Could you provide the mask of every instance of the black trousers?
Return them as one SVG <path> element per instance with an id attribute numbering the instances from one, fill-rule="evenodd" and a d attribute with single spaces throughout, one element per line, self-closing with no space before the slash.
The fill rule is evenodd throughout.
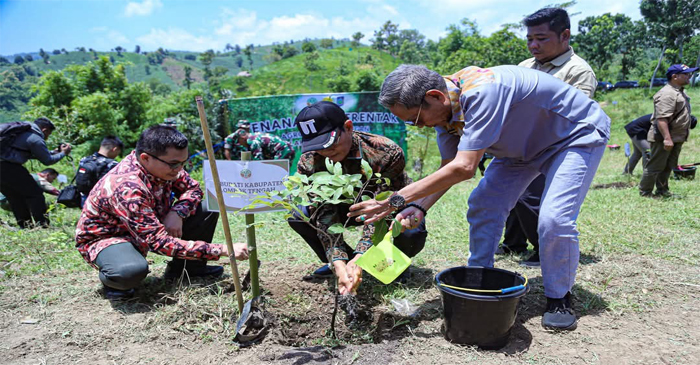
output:
<path id="1" fill-rule="evenodd" d="M 539 250 L 539 237 L 537 231 L 540 206 L 545 184 L 545 175 L 540 175 L 532 182 L 521 196 L 515 206 L 511 211 L 506 223 L 503 245 L 507 247 L 512 251 L 521 251 L 527 249 L 527 239 L 533 244 L 535 253 Z"/>
<path id="2" fill-rule="evenodd" d="M 147 261 L 135 247 L 129 242 L 112 245 L 101 251 L 94 262 L 99 267 L 99 277 L 102 283 L 109 287 L 121 290 L 125 290 L 137 287 L 149 272 Z M 211 243 L 215 231 L 219 212 L 204 212 L 200 204 L 197 208 L 195 215 L 189 217 L 183 221 L 183 240 L 199 240 Z M 206 260 L 195 260 L 173 259 L 169 264 L 169 270 L 182 270 L 186 264 L 189 271 L 206 265 Z"/>
<path id="3" fill-rule="evenodd" d="M 11 207 L 11 209 L 20 228 L 32 228 L 35 224 L 45 227 L 49 226 L 49 220 L 46 215 L 47 207 L 43 192 L 29 172 L 22 165 L 4 161 L 0 161 L 0 192 L 5 195 Z"/>
<path id="4" fill-rule="evenodd" d="M 416 229 L 406 230 L 400 235 L 395 238 L 393 244 L 406 255 L 410 257 L 414 257 L 424 248 L 427 235 L 425 220 L 424 219 Z M 294 212 L 294 217 L 288 220 L 289 225 L 301 236 L 317 255 L 322 262 L 328 263 L 328 261 L 324 247 L 319 238 L 316 230 L 300 218 L 297 212 Z M 354 251 L 344 240 L 342 246 L 348 257 L 352 258 Z M 349 205 L 338 210 L 338 214 L 345 217 L 348 211 Z M 364 224 L 351 219 L 347 226 L 359 226 Z M 309 214 L 308 207 L 302 206 L 300 208 L 308 218 Z"/>

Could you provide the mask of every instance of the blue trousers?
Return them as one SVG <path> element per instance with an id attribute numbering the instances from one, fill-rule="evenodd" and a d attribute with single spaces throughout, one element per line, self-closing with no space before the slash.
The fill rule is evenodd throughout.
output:
<path id="1" fill-rule="evenodd" d="M 593 147 L 575 147 L 565 148 L 543 161 L 526 164 L 506 159 L 494 159 L 488 167 L 484 177 L 469 197 L 467 218 L 469 223 L 470 249 L 469 266 L 493 267 L 495 254 L 507 216 L 529 184 L 542 172 L 546 179 L 544 192 L 542 197 L 538 228 L 541 266 L 545 296 L 551 298 L 562 298 L 573 288 L 579 257 L 578 232 L 576 228 L 576 220 L 583 202 L 604 152 L 605 145 Z"/>

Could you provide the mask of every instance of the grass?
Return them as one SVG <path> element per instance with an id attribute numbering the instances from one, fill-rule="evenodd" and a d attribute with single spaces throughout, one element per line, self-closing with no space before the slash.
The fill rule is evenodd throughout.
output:
<path id="1" fill-rule="evenodd" d="M 639 167 L 632 178 L 620 174 L 626 162 L 625 152 L 608 150 L 604 157 L 582 209 L 578 221 L 582 257 L 574 293 L 577 299 L 577 311 L 582 315 L 610 315 L 614 322 L 638 314 L 652 313 L 675 303 L 686 303 L 694 297 L 690 291 L 698 285 L 697 268 L 700 263 L 700 197 L 697 181 L 670 181 L 670 188 L 680 197 L 669 199 L 650 199 L 640 197 L 636 188 L 641 172 Z M 94 295 L 98 280 L 94 270 L 85 263 L 73 246 L 72 236 L 79 210 L 55 207 L 51 211 L 52 228 L 45 230 L 17 231 L 0 224 L 0 294 L 0 308 L 11 308 L 20 303 L 41 308 L 61 305 L 75 296 Z M 137 301 L 115 309 L 122 313 L 146 313 L 147 321 L 132 328 L 135 337 L 149 326 L 176 328 L 181 333 L 193 336 L 202 344 L 232 339 L 236 304 L 230 281 L 211 284 L 198 282 L 165 288 L 158 279 L 148 278 L 145 282 L 142 296 L 146 303 Z M 395 284 L 385 286 L 367 278 L 363 284 L 379 307 L 391 308 L 391 299 L 405 299 L 418 304 L 435 297 L 431 276 L 438 270 L 466 263 L 468 255 L 468 229 L 465 217 L 468 195 L 478 182 L 479 177 L 454 186 L 430 211 L 427 218 L 429 234 L 425 249 L 414 259 L 414 266 L 423 271 L 419 281 L 410 286 Z M 282 266 L 317 265 L 317 258 L 282 220 L 282 212 L 257 215 L 255 220 L 263 225 L 256 231 L 260 259 L 265 263 L 260 270 Z M 650 95 L 641 90 L 620 90 L 598 97 L 612 120 L 611 144 L 623 145 L 629 141 L 622 127 L 629 121 L 651 111 Z M 531 313 L 541 311 L 542 289 L 539 269 L 520 269 L 517 255 L 497 258 L 496 267 L 525 272 L 533 283 L 531 293 L 523 299 L 521 312 Z M 700 158 L 700 146 L 695 129 L 684 146 L 680 159 L 682 163 L 697 162 Z M 566 363 L 565 357 L 526 351 L 519 355 L 521 363 Z M 419 333 L 432 331 L 429 322 L 403 323 L 398 319 L 390 330 L 404 329 Z M 234 241 L 245 241 L 243 215 L 229 215 Z M 439 163 L 437 147 L 430 142 L 425 165 L 425 172 L 435 171 Z M 297 303 L 301 312 L 315 304 L 294 292 L 285 297 L 272 299 Z M 495 360 L 489 355 L 468 348 L 457 352 L 474 361 Z M 413 135 L 409 139 L 409 162 L 414 159 L 425 140 Z M 159 272 L 165 267 L 166 258 L 151 253 L 148 258 L 154 271 Z M 357 342 L 366 343 L 371 330 L 357 332 Z M 223 230 L 219 226 L 213 241 L 224 242 Z M 700 100 L 700 88 L 687 92 L 693 100 Z M 1 210 L 0 219 L 4 222 L 13 222 L 11 215 Z M 433 303 L 436 307 L 428 307 L 432 316 L 439 316 L 439 303 Z M 316 343 L 330 346 L 340 344 L 330 338 Z M 355 231 L 346 238 L 352 244 L 360 234 Z M 18 288 L 16 279 L 27 280 L 27 286 Z M 404 342 L 418 346 L 414 336 Z M 75 342 L 88 344 L 90 340 L 82 337 Z M 242 274 L 248 264 L 242 263 L 240 269 Z M 83 278 L 73 284 L 71 278 Z M 61 286 L 62 290 L 50 290 L 55 286 Z M 412 178 L 419 178 L 411 171 Z"/>

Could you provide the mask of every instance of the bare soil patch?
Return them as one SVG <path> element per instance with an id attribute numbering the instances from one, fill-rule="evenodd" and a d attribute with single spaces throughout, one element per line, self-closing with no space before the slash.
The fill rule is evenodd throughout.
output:
<path id="1" fill-rule="evenodd" d="M 307 282 L 300 279 L 314 268 L 306 264 L 290 267 L 290 262 L 264 262 L 261 274 L 261 284 L 271 325 L 267 337 L 258 345 L 240 349 L 232 341 L 235 324 L 235 298 L 230 278 L 218 282 L 196 281 L 184 286 L 164 283 L 160 278 L 162 267 L 155 267 L 134 300 L 114 305 L 101 297 L 96 272 L 60 273 L 20 278 L 5 278 L 0 284 L 0 364 L 49 364 L 80 363 L 103 364 L 208 364 L 223 363 L 268 364 L 443 364 L 447 363 L 532 364 L 693 364 L 700 356 L 698 273 L 698 268 L 635 256 L 620 257 L 597 257 L 580 266 L 579 276 L 588 284 L 574 289 L 576 311 L 580 317 L 578 330 L 567 333 L 552 333 L 542 330 L 540 323 L 544 303 L 539 270 L 527 269 L 533 289 L 522 300 L 509 345 L 499 351 L 483 351 L 473 347 L 455 345 L 445 341 L 441 333 L 442 315 L 439 293 L 432 285 L 433 270 L 418 268 L 403 289 L 420 309 L 415 317 L 405 317 L 396 313 L 383 295 L 387 293 L 380 284 L 366 277 L 360 295 L 362 317 L 353 321 L 341 309 L 336 325 L 337 339 L 331 338 L 328 332 L 335 298 L 329 281 Z M 496 266 L 519 271 L 516 260 L 500 259 Z"/>

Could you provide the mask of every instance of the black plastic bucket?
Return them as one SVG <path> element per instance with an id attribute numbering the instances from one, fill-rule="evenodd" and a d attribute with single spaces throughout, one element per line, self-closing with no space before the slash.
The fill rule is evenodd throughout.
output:
<path id="1" fill-rule="evenodd" d="M 445 319 L 444 323 L 445 337 L 448 341 L 459 344 L 476 345 L 484 349 L 497 349 L 506 345 L 517 314 L 519 299 L 530 290 L 525 278 L 520 274 L 500 269 L 491 268 L 462 266 L 447 269 L 437 274 L 435 279 L 438 287 L 441 292 Z M 485 290 L 497 290 L 511 288 L 508 293 L 487 293 L 457 290 L 447 287 L 441 284 L 470 289 Z"/>

